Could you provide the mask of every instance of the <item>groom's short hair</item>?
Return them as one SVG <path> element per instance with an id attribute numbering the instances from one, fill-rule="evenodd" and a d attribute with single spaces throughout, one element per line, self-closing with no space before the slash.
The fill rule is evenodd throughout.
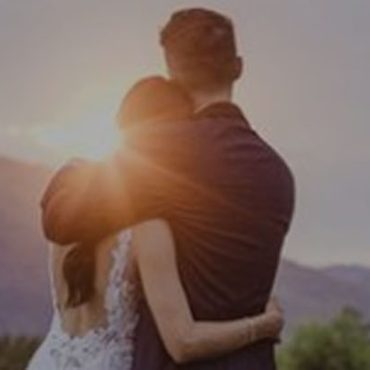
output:
<path id="1" fill-rule="evenodd" d="M 238 76 L 235 76 L 235 61 L 238 57 L 234 32 L 234 28 L 231 20 L 223 15 L 211 10 L 199 8 L 180 10 L 173 14 L 161 33 L 161 44 L 164 48 L 167 59 L 171 58 L 176 60 L 176 68 L 181 76 L 181 83 L 192 89 L 207 89 L 221 86 L 232 83 Z"/>

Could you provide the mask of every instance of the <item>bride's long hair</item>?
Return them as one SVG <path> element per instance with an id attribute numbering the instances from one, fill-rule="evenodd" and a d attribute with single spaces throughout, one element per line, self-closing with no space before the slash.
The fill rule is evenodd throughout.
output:
<path id="1" fill-rule="evenodd" d="M 189 96 L 175 83 L 159 76 L 153 76 L 141 80 L 132 87 L 124 98 L 120 106 L 117 117 L 118 125 L 123 130 L 131 125 L 136 125 L 142 123 L 159 123 L 162 121 L 180 120 L 189 117 L 193 111 L 193 104 Z M 97 249 L 101 243 L 94 241 L 86 241 L 75 246 L 68 252 L 63 262 L 63 275 L 67 284 L 68 292 L 66 307 L 76 307 L 90 301 L 95 294 L 96 267 Z"/>

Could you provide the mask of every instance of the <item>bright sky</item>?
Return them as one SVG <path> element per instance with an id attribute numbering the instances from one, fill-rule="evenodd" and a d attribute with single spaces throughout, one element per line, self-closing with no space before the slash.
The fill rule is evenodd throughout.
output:
<path id="1" fill-rule="evenodd" d="M 107 154 L 117 137 L 114 127 L 114 116 L 120 100 L 127 88 L 138 78 L 151 73 L 164 72 L 158 41 L 158 31 L 173 10 L 185 6 L 205 5 L 228 13 L 235 21 L 240 49 L 246 61 L 248 71 L 238 87 L 237 99 L 255 128 L 283 154 L 293 169 L 298 183 L 298 200 L 296 218 L 284 252 L 290 257 L 307 264 L 353 263 L 370 264 L 370 106 L 369 102 L 370 90 L 370 2 L 366 0 L 227 0 L 192 1 L 164 0 L 159 1 L 139 0 L 130 2 L 119 0 L 0 0 L 0 150 L 2 154 L 54 164 L 74 155 L 94 156 Z"/>

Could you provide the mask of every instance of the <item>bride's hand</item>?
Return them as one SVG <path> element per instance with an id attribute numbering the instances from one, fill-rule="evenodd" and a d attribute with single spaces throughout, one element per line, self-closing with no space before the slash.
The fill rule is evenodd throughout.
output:
<path id="1" fill-rule="evenodd" d="M 280 336 L 282 331 L 284 327 L 284 313 L 280 303 L 277 297 L 271 297 L 266 306 L 265 312 L 266 328 L 266 334 L 271 338 L 275 339 L 280 340 Z"/>
<path id="2" fill-rule="evenodd" d="M 280 341 L 280 336 L 284 326 L 284 316 L 283 311 L 279 302 L 277 298 L 272 297 L 266 305 L 265 312 L 260 315 L 251 318 L 252 333 L 252 337 L 254 340 L 271 339 L 275 339 L 276 341 Z"/>

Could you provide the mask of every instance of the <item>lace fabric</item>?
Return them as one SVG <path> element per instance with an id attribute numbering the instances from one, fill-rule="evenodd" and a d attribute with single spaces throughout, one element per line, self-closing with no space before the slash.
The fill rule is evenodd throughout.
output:
<path id="1" fill-rule="evenodd" d="M 106 324 L 90 330 L 83 336 L 71 336 L 63 330 L 60 314 L 56 306 L 55 292 L 52 292 L 54 304 L 54 316 L 50 331 L 29 365 L 28 370 L 57 370 L 73 370 L 77 369 L 102 370 L 130 370 L 133 357 L 135 329 L 138 321 L 137 306 L 137 287 L 133 279 L 128 278 L 126 272 L 129 261 L 128 257 L 132 238 L 131 232 L 127 230 L 119 235 L 117 246 L 112 249 L 112 265 L 109 275 L 105 296 Z"/>

